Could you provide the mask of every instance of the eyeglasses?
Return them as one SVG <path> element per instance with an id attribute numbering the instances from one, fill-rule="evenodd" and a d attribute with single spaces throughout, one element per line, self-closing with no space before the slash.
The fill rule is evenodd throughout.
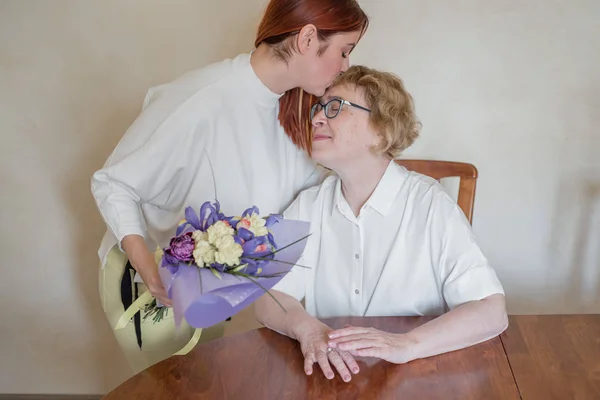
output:
<path id="1" fill-rule="evenodd" d="M 315 115 L 324 109 L 324 115 L 330 119 L 335 118 L 339 114 L 341 110 L 343 105 L 346 105 L 358 108 L 368 112 L 372 111 L 364 107 L 342 99 L 336 98 L 329 101 L 325 104 L 321 104 L 320 102 L 315 103 L 311 108 L 310 119 L 312 121 Z"/>

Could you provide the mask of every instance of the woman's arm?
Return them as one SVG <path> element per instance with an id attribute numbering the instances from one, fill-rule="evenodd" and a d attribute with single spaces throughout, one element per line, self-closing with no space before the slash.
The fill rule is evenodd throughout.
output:
<path id="1" fill-rule="evenodd" d="M 466 303 L 459 306 L 437 318 L 405 334 L 397 334 L 380 331 L 373 328 L 349 327 L 331 332 L 329 345 L 347 351 L 356 356 L 378 357 L 394 363 L 403 363 L 468 347 L 488 340 L 500 334 L 507 328 L 508 324 L 504 294 L 495 294 L 481 300 Z"/>
<path id="2" fill-rule="evenodd" d="M 292 296 L 276 290 L 269 291 L 279 302 L 281 306 L 268 295 L 264 295 L 255 302 L 255 313 L 258 320 L 267 327 L 279 333 L 296 340 L 312 328 L 322 323 L 307 313 L 301 303 Z M 282 305 L 286 311 L 282 310 Z"/>
<path id="3" fill-rule="evenodd" d="M 306 312 L 300 301 L 306 296 L 306 281 L 308 270 L 299 266 L 295 266 L 269 291 L 286 310 L 285 312 L 271 296 L 265 294 L 255 302 L 255 315 L 262 324 L 271 329 L 296 340 L 307 330 L 323 324 Z M 307 217 L 308 213 L 302 207 L 306 205 L 305 198 L 305 193 L 301 192 L 292 202 L 283 213 L 284 220 L 311 220 Z M 302 255 L 297 262 L 302 265 L 304 258 L 304 254 L 312 252 L 312 243 L 309 237 L 306 242 Z M 311 224 L 311 230 L 318 229 Z"/>
<path id="4" fill-rule="evenodd" d="M 407 334 L 414 345 L 412 350 L 414 359 L 427 357 L 468 347 L 488 340 L 499 335 L 508 327 L 508 319 L 505 306 L 505 297 L 501 294 L 495 294 L 481 300 L 466 303 L 415 329 Z"/>
<path id="5" fill-rule="evenodd" d="M 155 258 L 144 239 L 148 239 L 148 231 L 142 205 L 152 204 L 166 210 L 175 210 L 184 197 L 180 194 L 188 191 L 204 155 L 197 150 L 204 148 L 207 135 L 197 133 L 197 119 L 190 118 L 189 111 L 177 106 L 184 99 L 177 96 L 154 94 L 151 90 L 146 98 L 142 112 L 128 130 L 110 156 L 103 168 L 94 173 L 91 182 L 91 190 L 103 219 L 134 268 L 140 275 L 152 294 L 165 304 L 170 304 L 159 277 Z"/>

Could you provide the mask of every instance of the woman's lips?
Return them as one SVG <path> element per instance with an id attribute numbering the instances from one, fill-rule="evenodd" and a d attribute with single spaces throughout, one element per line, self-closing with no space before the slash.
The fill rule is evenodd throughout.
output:
<path id="1" fill-rule="evenodd" d="M 315 134 L 313 137 L 313 141 L 319 141 L 331 139 L 331 137 L 326 135 L 320 134 Z"/>

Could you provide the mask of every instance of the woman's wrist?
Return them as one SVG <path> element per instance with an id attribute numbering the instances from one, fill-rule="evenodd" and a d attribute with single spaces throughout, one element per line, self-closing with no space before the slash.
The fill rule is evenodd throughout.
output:
<path id="1" fill-rule="evenodd" d="M 401 350 L 404 356 L 405 362 L 409 362 L 417 359 L 422 358 L 420 354 L 421 354 L 423 342 L 419 338 L 418 332 L 411 331 L 400 335 L 400 345 L 402 348 Z"/>
<path id="2" fill-rule="evenodd" d="M 303 337 L 313 332 L 323 324 L 322 322 L 313 317 L 307 313 L 302 308 L 302 314 L 296 318 L 292 319 L 292 327 L 290 330 L 291 335 L 295 340 L 300 341 L 302 337 Z"/>
<path id="3" fill-rule="evenodd" d="M 121 245 L 134 269 L 138 272 L 142 270 L 155 268 L 155 264 L 156 262 L 153 254 L 149 251 L 143 238 L 138 235 L 129 235 L 123 238 Z"/>

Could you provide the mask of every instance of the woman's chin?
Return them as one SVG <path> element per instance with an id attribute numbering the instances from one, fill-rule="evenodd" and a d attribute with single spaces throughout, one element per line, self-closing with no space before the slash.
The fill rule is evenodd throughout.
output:
<path id="1" fill-rule="evenodd" d="M 320 87 L 302 87 L 302 90 L 316 97 L 322 97 L 325 93 L 327 89 L 327 87 L 322 86 Z"/>
<path id="2" fill-rule="evenodd" d="M 320 149 L 317 148 L 313 145 L 311 153 L 311 158 L 316 162 L 324 166 L 327 161 L 326 152 L 325 152 Z"/>

